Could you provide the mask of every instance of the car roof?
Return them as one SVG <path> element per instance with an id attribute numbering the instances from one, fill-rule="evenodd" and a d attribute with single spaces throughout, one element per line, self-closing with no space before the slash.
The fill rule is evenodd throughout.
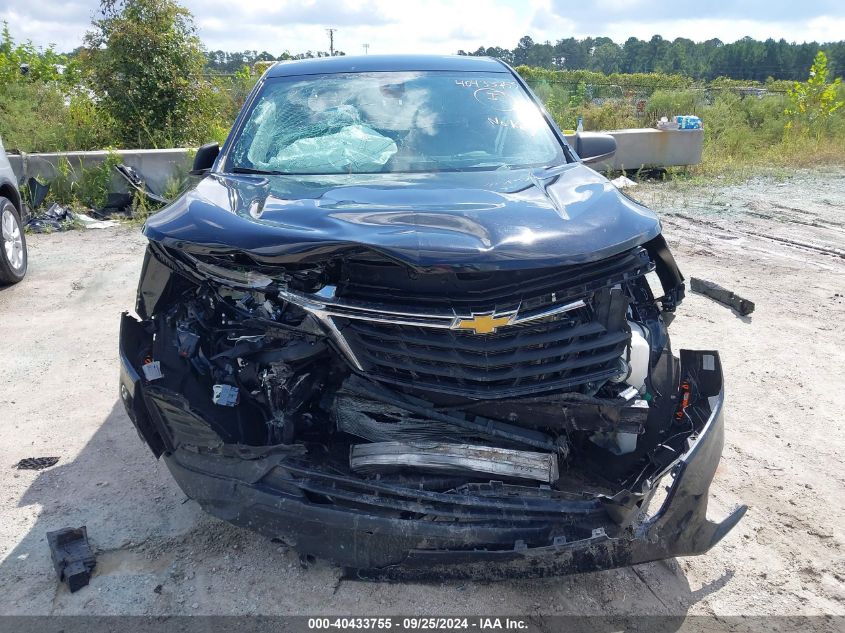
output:
<path id="1" fill-rule="evenodd" d="M 484 57 L 449 55 L 365 55 L 347 56 L 339 56 L 287 61 L 277 63 L 267 71 L 267 77 L 278 77 L 304 75 L 361 72 L 416 71 L 500 72 L 509 72 L 508 68 L 502 63 L 490 57 Z"/>

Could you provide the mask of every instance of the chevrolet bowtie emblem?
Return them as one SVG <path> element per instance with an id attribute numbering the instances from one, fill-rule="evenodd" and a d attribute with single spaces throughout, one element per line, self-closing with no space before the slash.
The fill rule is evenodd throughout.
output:
<path id="1" fill-rule="evenodd" d="M 471 330 L 476 334 L 487 334 L 494 333 L 498 328 L 506 326 L 510 324 L 516 315 L 516 311 L 495 315 L 494 313 L 482 314 L 474 314 L 469 317 L 459 317 L 451 328 L 461 330 Z"/>

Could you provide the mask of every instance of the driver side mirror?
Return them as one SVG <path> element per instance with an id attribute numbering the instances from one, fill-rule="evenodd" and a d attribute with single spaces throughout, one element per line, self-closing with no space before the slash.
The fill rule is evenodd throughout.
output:
<path id="1" fill-rule="evenodd" d="M 576 135 L 575 148 L 576 152 L 585 164 L 596 163 L 612 157 L 615 153 L 617 149 L 617 143 L 614 137 L 610 134 L 587 132 L 580 132 Z"/>
<path id="2" fill-rule="evenodd" d="M 193 166 L 189 173 L 192 175 L 205 175 L 212 167 L 220 151 L 219 143 L 215 142 L 206 144 L 198 148 L 193 161 Z"/>

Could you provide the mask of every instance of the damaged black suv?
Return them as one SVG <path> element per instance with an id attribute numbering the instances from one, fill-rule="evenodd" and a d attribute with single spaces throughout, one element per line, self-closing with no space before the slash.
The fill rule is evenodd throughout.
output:
<path id="1" fill-rule="evenodd" d="M 741 506 L 720 524 L 706 520 L 708 490 L 723 446 L 723 385 L 716 351 L 671 350 L 666 328 L 684 293 L 684 282 L 652 212 L 623 196 L 583 161 L 615 151 L 612 136 L 579 134 L 572 148 L 516 72 L 497 60 L 467 57 L 371 57 L 310 60 L 275 65 L 257 82 L 223 147 L 203 146 L 194 160 L 200 182 L 146 223 L 147 249 L 134 317 L 123 314 L 120 341 L 122 402 L 144 441 L 166 464 L 185 493 L 214 515 L 288 543 L 302 554 L 323 557 L 371 577 L 506 577 L 579 572 L 705 552 L 722 538 L 744 514 Z"/>

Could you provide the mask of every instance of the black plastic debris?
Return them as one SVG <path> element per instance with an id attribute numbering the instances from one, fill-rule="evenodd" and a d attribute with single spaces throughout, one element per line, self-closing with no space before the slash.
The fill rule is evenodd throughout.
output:
<path id="1" fill-rule="evenodd" d="M 156 205 L 164 205 L 171 201 L 151 190 L 142 175 L 134 168 L 124 164 L 114 166 L 116 173 L 120 175 L 129 187 L 129 192 L 116 192 L 110 191 L 103 206 L 91 212 L 93 216 L 102 219 L 117 215 L 121 215 L 132 218 L 134 214 L 134 199 L 136 194 L 140 194 L 150 202 Z"/>
<path id="2" fill-rule="evenodd" d="M 746 316 L 755 311 L 755 305 L 753 302 L 743 298 L 731 291 L 713 282 L 692 277 L 690 279 L 691 291 L 705 295 L 733 309 L 742 316 Z"/>
<path id="3" fill-rule="evenodd" d="M 26 182 L 27 202 L 32 210 L 40 207 L 46 198 L 50 188 L 50 184 L 43 184 L 34 177 L 30 177 Z"/>
<path id="4" fill-rule="evenodd" d="M 91 215 L 102 220 L 116 215 L 120 215 L 131 218 L 133 214 L 132 209 L 133 196 L 129 193 L 121 192 L 108 192 L 104 206 L 97 209 L 91 209 Z"/>
<path id="5" fill-rule="evenodd" d="M 75 592 L 88 584 L 93 570 L 96 564 L 96 559 L 88 542 L 86 525 L 78 528 L 65 528 L 47 533 L 47 538 L 51 551 L 51 557 L 60 581 L 66 582 L 71 592 Z"/>
<path id="6" fill-rule="evenodd" d="M 170 202 L 169 200 L 151 191 L 144 180 L 138 172 L 133 168 L 124 164 L 115 166 L 115 170 L 124 178 L 131 188 L 143 195 L 151 202 L 162 205 Z"/>
<path id="7" fill-rule="evenodd" d="M 42 470 L 54 466 L 59 461 L 60 457 L 36 457 L 32 458 L 26 458 L 19 461 L 14 467 L 15 468 L 21 470 Z"/>
<path id="8" fill-rule="evenodd" d="M 74 218 L 73 213 L 67 208 L 63 207 L 57 203 L 53 203 L 47 210 L 32 217 L 26 222 L 26 228 L 32 232 L 39 233 L 61 231 L 71 228 Z"/>
<path id="9" fill-rule="evenodd" d="M 80 212 L 75 212 L 54 202 L 47 211 L 30 218 L 25 225 L 32 233 L 45 233 L 68 230 L 72 228 L 99 229 L 108 228 L 117 224 L 112 221 L 98 219 Z"/>

